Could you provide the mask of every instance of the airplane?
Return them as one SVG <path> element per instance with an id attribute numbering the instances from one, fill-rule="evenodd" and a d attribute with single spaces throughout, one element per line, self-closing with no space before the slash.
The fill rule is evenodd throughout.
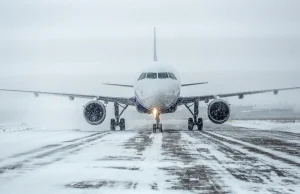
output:
<path id="1" fill-rule="evenodd" d="M 17 90 L 7 89 L 0 89 L 2 91 L 32 93 L 37 97 L 40 95 L 53 95 L 67 97 L 71 100 L 77 98 L 92 99 L 83 107 L 83 115 L 86 122 L 92 125 L 99 125 L 106 119 L 106 109 L 104 104 L 110 103 L 114 103 L 114 114 L 115 118 L 110 119 L 110 130 L 115 131 L 118 126 L 121 130 L 125 130 L 125 119 L 121 117 L 128 106 L 135 106 L 138 113 L 153 114 L 155 121 L 152 129 L 155 134 L 157 129 L 158 131 L 163 132 L 162 124 L 160 122 L 160 115 L 165 114 L 174 113 L 177 109 L 177 107 L 183 105 L 188 109 L 192 116 L 192 117 L 188 119 L 188 130 L 193 130 L 194 126 L 197 126 L 198 130 L 203 130 L 203 119 L 199 117 L 199 102 L 203 101 L 208 104 L 207 112 L 209 120 L 216 124 L 221 124 L 226 122 L 230 116 L 230 106 L 228 102 L 222 98 L 232 97 L 235 96 L 242 100 L 245 95 L 259 94 L 262 93 L 273 92 L 276 96 L 279 91 L 300 89 L 300 87 L 295 87 L 272 89 L 240 92 L 220 94 L 214 94 L 198 96 L 189 96 L 185 97 L 180 95 L 181 87 L 185 87 L 195 85 L 207 84 L 207 82 L 181 84 L 180 76 L 174 67 L 162 62 L 158 61 L 156 45 L 156 30 L 154 26 L 154 34 L 153 61 L 144 67 L 134 85 L 129 85 L 110 83 L 103 83 L 107 85 L 133 88 L 134 96 L 130 98 L 122 97 L 115 97 L 95 95 L 81 94 L 61 93 L 38 91 Z M 120 113 L 120 108 L 122 109 Z"/>

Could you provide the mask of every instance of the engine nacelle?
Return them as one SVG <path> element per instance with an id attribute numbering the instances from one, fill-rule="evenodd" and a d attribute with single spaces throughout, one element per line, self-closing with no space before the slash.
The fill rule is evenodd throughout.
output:
<path id="1" fill-rule="evenodd" d="M 228 103 L 225 100 L 221 99 L 216 99 L 211 102 L 208 107 L 208 117 L 212 122 L 216 124 L 220 124 L 224 123 L 229 119 L 230 115 L 230 107 Z"/>
<path id="2" fill-rule="evenodd" d="M 105 119 L 106 115 L 106 109 L 103 103 L 102 103 L 98 101 L 89 101 L 84 107 L 83 111 L 84 117 L 86 121 L 87 122 L 92 125 L 98 125 L 102 123 Z"/>

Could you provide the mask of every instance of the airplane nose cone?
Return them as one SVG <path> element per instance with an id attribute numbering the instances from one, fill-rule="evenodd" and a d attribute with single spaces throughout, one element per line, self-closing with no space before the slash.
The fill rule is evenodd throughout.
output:
<path id="1" fill-rule="evenodd" d="M 152 109 L 157 108 L 155 109 L 161 110 L 165 109 L 171 106 L 177 98 L 177 97 L 174 91 L 176 90 L 169 87 L 156 86 L 158 87 L 148 88 L 144 88 L 144 89 L 140 91 L 140 99 L 142 104 L 148 109 Z"/>

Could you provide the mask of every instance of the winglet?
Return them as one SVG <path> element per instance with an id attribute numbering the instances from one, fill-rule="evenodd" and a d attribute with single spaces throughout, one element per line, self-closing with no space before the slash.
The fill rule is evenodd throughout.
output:
<path id="1" fill-rule="evenodd" d="M 156 29 L 154 26 L 154 61 L 158 61 L 157 57 L 156 46 Z"/>

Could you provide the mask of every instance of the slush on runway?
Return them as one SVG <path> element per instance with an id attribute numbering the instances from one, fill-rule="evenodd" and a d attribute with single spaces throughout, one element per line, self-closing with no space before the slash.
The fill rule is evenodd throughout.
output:
<path id="1" fill-rule="evenodd" d="M 0 193 L 119 193 L 121 188 L 122 193 L 245 193 L 298 193 L 300 182 L 300 158 L 299 147 L 300 137 L 299 133 L 269 130 L 259 130 L 227 125 L 215 125 L 204 122 L 208 128 L 204 131 L 189 131 L 185 126 L 185 121 L 178 125 L 167 124 L 164 133 L 152 133 L 150 121 L 144 125 L 124 131 L 114 132 L 109 130 L 92 132 L 82 130 L 50 131 L 35 129 L 29 129 L 14 131 L 1 132 L 0 148 L 12 148 L 0 154 Z M 18 142 L 19 146 L 13 147 Z"/>

